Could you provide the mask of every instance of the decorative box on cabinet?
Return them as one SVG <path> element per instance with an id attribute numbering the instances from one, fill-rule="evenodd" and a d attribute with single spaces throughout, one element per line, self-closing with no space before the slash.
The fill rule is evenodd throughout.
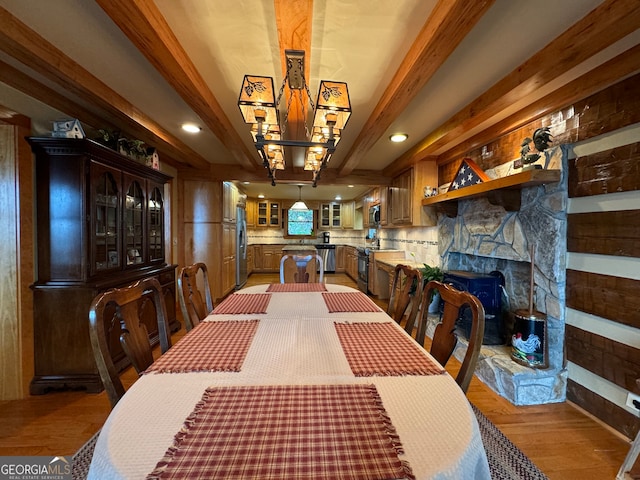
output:
<path id="1" fill-rule="evenodd" d="M 94 297 L 108 289 L 122 287 L 147 277 L 156 277 L 161 283 L 171 330 L 176 331 L 181 327 L 176 318 L 175 265 L 167 265 L 164 256 L 164 185 L 171 177 L 127 158 L 91 140 L 83 139 L 28 138 L 36 158 L 36 186 L 37 280 L 32 286 L 34 294 L 34 354 L 35 374 L 30 387 L 31 394 L 41 394 L 50 389 L 65 388 L 85 388 L 91 392 L 102 391 L 102 385 L 91 348 L 88 323 L 89 306 Z M 117 368 L 123 370 L 129 363 L 120 346 L 120 325 L 115 322 L 107 326 L 112 357 Z M 158 332 L 153 304 L 143 299 L 139 304 L 152 344 L 158 344 Z"/>

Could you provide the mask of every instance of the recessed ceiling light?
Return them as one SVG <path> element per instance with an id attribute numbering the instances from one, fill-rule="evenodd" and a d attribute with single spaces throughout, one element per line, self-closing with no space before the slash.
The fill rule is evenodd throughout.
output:
<path id="1" fill-rule="evenodd" d="M 259 193 L 258 198 L 263 199 L 264 198 L 264 194 L 260 194 Z"/>
<path id="2" fill-rule="evenodd" d="M 248 181 L 244 181 L 243 184 L 246 185 L 250 184 L 250 182 Z"/>
<path id="3" fill-rule="evenodd" d="M 397 143 L 403 142 L 407 140 L 408 138 L 408 134 L 404 133 L 397 133 L 393 134 L 389 137 L 390 141 Z"/>
<path id="4" fill-rule="evenodd" d="M 186 123 L 182 125 L 182 129 L 187 132 L 192 133 L 199 133 L 202 129 L 198 125 L 191 123 Z"/>
<path id="5" fill-rule="evenodd" d="M 348 187 L 349 188 L 354 188 L 354 185 L 353 184 L 349 184 Z"/>
<path id="6" fill-rule="evenodd" d="M 336 195 L 335 200 L 339 200 L 338 201 L 342 199 L 340 195 Z"/>

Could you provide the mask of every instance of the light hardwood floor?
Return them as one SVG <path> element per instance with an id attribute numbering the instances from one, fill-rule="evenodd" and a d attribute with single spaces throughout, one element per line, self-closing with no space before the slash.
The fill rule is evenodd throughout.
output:
<path id="1" fill-rule="evenodd" d="M 521 407 L 516 407 L 474 378 L 468 392 L 468 398 L 553 480 L 614 479 L 629 449 L 629 442 L 569 403 Z M 54 392 L 40 396 L 32 396 L 24 400 L 0 402 L 0 455 L 71 455 L 102 426 L 110 411 L 110 405 L 105 393 L 89 394 L 81 391 Z M 342 274 L 326 274 L 325 282 L 356 286 L 350 278 Z M 247 285 L 275 282 L 279 281 L 276 275 L 253 274 Z M 136 380 L 135 372 L 130 369 L 123 373 L 125 388 Z M 454 375 L 460 364 L 453 358 L 446 368 Z M 182 330 L 174 335 L 174 342 L 184 334 Z M 384 300 L 376 302 L 386 309 Z"/>

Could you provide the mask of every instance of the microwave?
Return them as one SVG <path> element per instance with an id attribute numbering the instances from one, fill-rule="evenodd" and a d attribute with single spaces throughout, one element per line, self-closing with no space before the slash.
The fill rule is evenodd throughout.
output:
<path id="1" fill-rule="evenodd" d="M 369 225 L 372 226 L 378 226 L 380 222 L 380 206 L 381 205 L 378 204 L 371 206 L 369 210 Z"/>

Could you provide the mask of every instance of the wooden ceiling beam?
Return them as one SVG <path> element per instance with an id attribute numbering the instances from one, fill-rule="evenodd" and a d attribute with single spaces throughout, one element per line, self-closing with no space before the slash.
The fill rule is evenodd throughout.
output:
<path id="1" fill-rule="evenodd" d="M 285 50 L 300 50 L 305 52 L 305 58 L 304 73 L 307 83 L 309 82 L 311 55 L 311 38 L 313 11 L 313 0 L 274 0 L 274 5 L 282 70 L 282 78 L 286 77 L 287 67 Z M 308 113 L 309 102 L 306 96 L 306 91 L 301 91 L 301 99 L 304 105 L 297 100 L 295 95 L 288 114 L 286 129 L 286 138 L 292 140 L 306 141 L 305 119 Z M 290 148 L 285 150 L 286 160 L 286 168 L 288 172 L 294 172 L 294 162 L 297 166 L 296 170 L 302 166 L 305 158 L 306 150 L 301 148 Z M 287 83 L 283 95 L 283 100 L 288 103 L 291 93 Z M 276 80 L 276 89 L 280 88 Z"/>
<path id="2" fill-rule="evenodd" d="M 168 155 L 181 162 L 199 168 L 209 168 L 210 163 L 158 124 L 84 68 L 23 23 L 4 8 L 0 7 L 0 23 L 3 27 L 0 31 L 0 49 L 23 64 L 29 67 L 93 107 L 107 122 L 117 126 L 124 132 L 131 134 L 162 151 L 166 151 Z"/>
<path id="3" fill-rule="evenodd" d="M 362 159 L 395 120 L 405 109 L 487 11 L 495 0 L 476 1 L 460 0 L 440 0 L 435 7 L 384 93 L 353 144 L 340 168 L 341 174 L 348 174 Z"/>
<path id="4" fill-rule="evenodd" d="M 456 146 L 465 132 L 475 128 L 503 111 L 522 98 L 538 90 L 637 29 L 640 24 L 640 3 L 633 0 L 606 0 L 601 4 L 533 56 L 461 110 L 404 154 L 392 163 L 411 163 L 430 155 L 436 155 Z"/>
<path id="5" fill-rule="evenodd" d="M 637 45 L 583 75 L 505 119 L 438 156 L 437 161 L 439 166 L 465 157 L 467 153 L 525 125 L 536 119 L 554 112 L 596 93 L 633 75 L 640 71 L 640 45 Z M 519 152 L 514 152 L 515 158 Z"/>
<path id="6" fill-rule="evenodd" d="M 137 48 L 202 120 L 242 167 L 249 169 L 253 169 L 259 166 L 257 155 L 249 151 L 225 114 L 222 108 L 155 4 L 152 0 L 96 0 L 97 3 Z"/>
<path id="7" fill-rule="evenodd" d="M 190 168 L 182 168 L 177 171 L 181 179 L 201 179 L 227 181 L 248 181 L 254 183 L 268 183 L 268 177 L 266 169 L 262 168 L 250 171 L 233 164 L 216 164 L 214 168 L 205 173 L 201 170 Z M 348 175 L 341 175 L 337 169 L 326 169 L 322 171 L 320 183 L 322 186 L 337 185 L 364 185 L 368 186 L 387 185 L 391 184 L 391 178 L 384 176 L 380 171 L 368 170 L 354 170 Z M 304 171 L 302 172 L 287 172 L 286 177 L 281 179 L 277 178 L 277 183 L 300 183 L 311 184 L 311 172 Z"/>

